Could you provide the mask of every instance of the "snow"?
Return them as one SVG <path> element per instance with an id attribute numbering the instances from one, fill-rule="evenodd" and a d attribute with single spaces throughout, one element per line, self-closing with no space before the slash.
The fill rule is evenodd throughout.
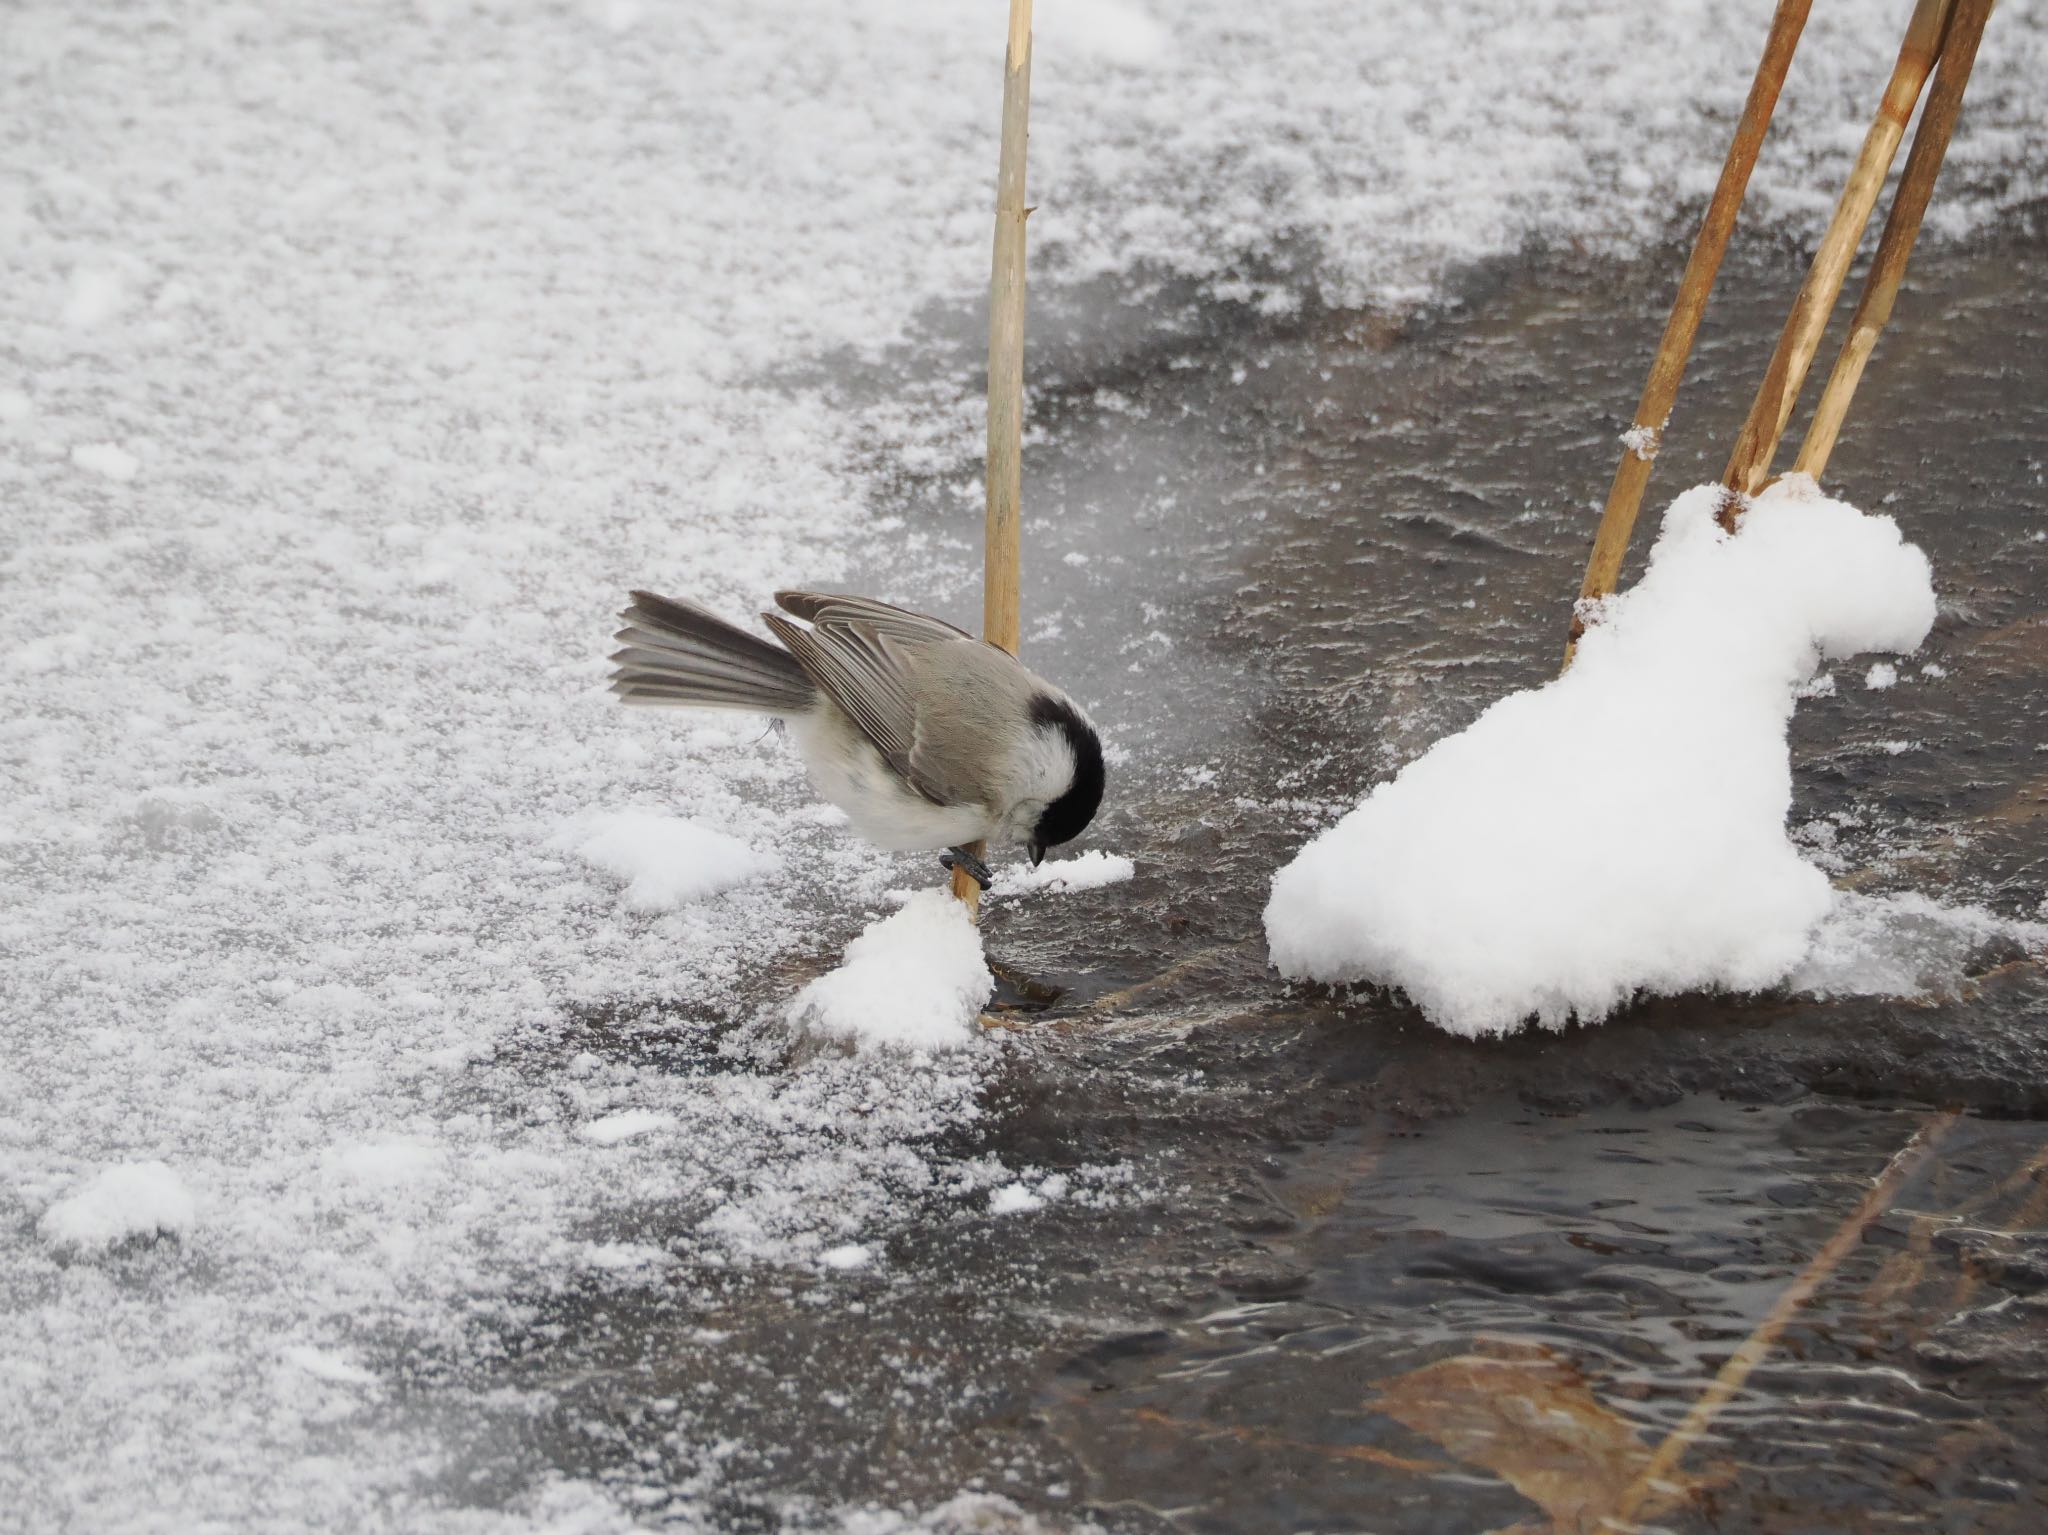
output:
<path id="1" fill-rule="evenodd" d="M 671 910 L 686 903 L 705 899 L 774 873 L 780 862 L 730 835 L 654 811 L 626 810 L 581 818 L 556 836 L 554 845 L 573 851 L 586 864 L 625 883 L 623 902 L 630 911 L 646 913 Z"/>
<path id="2" fill-rule="evenodd" d="M 139 467 L 139 460 L 131 453 L 117 445 L 108 443 L 94 443 L 75 446 L 70 453 L 71 461 L 80 468 L 117 482 L 126 482 L 133 479 Z"/>
<path id="3" fill-rule="evenodd" d="M 813 807 L 796 761 L 753 722 L 618 710 L 601 688 L 611 613 L 632 584 L 676 589 L 730 611 L 885 560 L 912 598 L 926 570 L 891 531 L 897 471 L 972 473 L 982 448 L 971 371 L 929 347 L 920 317 L 971 311 L 986 281 L 1001 14 L 955 3 L 468 6 L 406 1 L 224 7 L 19 0 L 7 9 L 0 164 L 0 861 L 0 1198 L 46 1214 L 106 1167 L 159 1161 L 205 1195 L 205 1217 L 147 1250 L 151 1282 L 124 1286 L 51 1246 L 37 1221 L 0 1221 L 0 1442 L 35 1475 L 13 1505 L 23 1527 L 367 1529 L 630 1528 L 611 1491 L 541 1470 L 489 1512 L 448 1490 L 492 1424 L 493 1322 L 578 1282 L 650 1204 L 677 1211 L 692 1265 L 764 1273 L 891 1231 L 978 1107 L 984 1052 L 815 1058 L 770 1076 L 694 1025 L 748 1014 L 825 914 L 876 901 L 904 875 Z M 1429 299 L 1462 267 L 1553 237 L 1628 256 L 1683 230 L 1709 188 L 1771 7 L 1466 0 L 1407 28 L 1366 7 L 1042 0 L 1032 114 L 1033 315 L 1100 277 L 1138 304 L 1160 278 L 1261 307 Z M 1815 234 L 1899 18 L 1875 2 L 1817 8 L 1755 178 L 1744 238 Z M 2009 3 L 1988 36 L 1925 238 L 1984 228 L 2044 197 L 2048 27 Z M 605 867 L 555 838 L 636 805 L 745 845 L 764 866 L 719 890 L 660 885 L 690 858 Z M 333 1380 L 251 1405 L 288 1350 L 346 1336 L 365 1358 L 433 1356 L 416 1411 L 371 1425 L 332 1419 Z M 675 1131 L 606 1144 L 576 1130 L 633 1111 L 674 1116 Z M 822 384 L 840 362 L 886 381 L 872 406 Z M 701 1070 L 662 1069 L 634 1052 L 645 1031 Z"/>
<path id="4" fill-rule="evenodd" d="M 317 1378 L 334 1383 L 348 1385 L 369 1385 L 377 1382 L 374 1373 L 352 1362 L 341 1354 L 309 1345 L 294 1345 L 285 1349 L 282 1356 L 286 1363 Z"/>
<path id="5" fill-rule="evenodd" d="M 998 871 L 991 889 L 993 895 L 1004 897 L 1043 892 L 1062 893 L 1092 890 L 1134 878 L 1135 866 L 1127 856 L 1091 849 L 1072 858 L 1046 861 L 1035 868 L 1023 865 L 1010 866 Z"/>
<path id="6" fill-rule="evenodd" d="M 1894 664 L 1886 662 L 1876 662 L 1868 668 L 1864 679 L 1866 688 L 1875 691 L 1889 689 L 1898 682 L 1898 670 Z"/>
<path id="7" fill-rule="evenodd" d="M 676 1123 L 674 1116 L 646 1109 L 633 1109 L 605 1116 L 582 1126 L 579 1133 L 587 1140 L 602 1145 L 612 1145 L 662 1130 L 673 1128 Z"/>
<path id="8" fill-rule="evenodd" d="M 38 1235 L 52 1247 L 88 1254 L 103 1252 L 130 1239 L 182 1234 L 194 1225 L 196 1210 L 194 1198 L 178 1175 L 162 1161 L 151 1160 L 108 1167 L 75 1192 L 49 1206 L 37 1224 Z"/>
<path id="9" fill-rule="evenodd" d="M 820 1254 L 819 1261 L 826 1268 L 839 1271 L 850 1271 L 868 1267 L 872 1261 L 872 1252 L 865 1244 L 849 1243 L 829 1249 Z"/>
<path id="10" fill-rule="evenodd" d="M 993 992 L 993 980 L 983 958 L 980 933 L 963 905 L 943 889 L 920 890 L 899 910 L 873 923 L 848 946 L 842 965 L 806 985 L 788 1007 L 788 1022 L 799 1032 L 845 1041 L 862 1047 L 916 1051 L 949 1050 L 975 1044 L 980 1034 L 977 1018 Z"/>
<path id="11" fill-rule="evenodd" d="M 1562 678 L 1498 701 L 1467 730 L 1439 742 L 1308 846 L 1276 876 L 1265 920 L 1274 963 L 1287 975 L 1326 981 L 1368 980 L 1401 988 L 1443 1029 L 1472 1036 L 1510 1031 L 1531 1018 L 1549 1028 L 1599 1020 L 1641 992 L 1754 991 L 1783 983 L 1800 964 L 1833 899 L 1826 876 L 1802 857 L 1785 832 L 1792 787 L 1786 734 L 1796 698 L 1820 662 L 1874 650 L 1911 651 L 1925 639 L 1936 613 L 1929 564 L 1892 521 L 1824 497 L 1809 478 L 1791 475 L 1755 500 L 1732 538 L 1717 524 L 1718 486 L 1700 486 L 1672 502 L 1641 582 L 1608 604 Z"/>

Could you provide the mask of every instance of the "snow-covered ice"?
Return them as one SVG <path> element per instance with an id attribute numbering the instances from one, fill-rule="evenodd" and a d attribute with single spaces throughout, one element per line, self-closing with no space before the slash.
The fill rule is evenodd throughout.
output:
<path id="1" fill-rule="evenodd" d="M 1718 525 L 1719 487 L 1702 485 L 1671 503 L 1641 582 L 1606 604 L 1566 675 L 1499 701 L 1466 730 L 1439 742 L 1307 847 L 1276 877 L 1265 919 L 1274 963 L 1288 975 L 1399 986 L 1441 1027 L 1465 1035 L 1504 1032 L 1532 1018 L 1549 1027 L 1600 1019 L 1639 993 L 1765 989 L 1791 977 L 1834 899 L 1826 875 L 1803 858 L 1786 833 L 1792 786 L 1786 733 L 1797 697 L 1820 661 L 1875 650 L 1910 652 L 1926 638 L 1936 612 L 1928 561 L 1891 520 L 1824 497 L 1809 478 L 1791 475 L 1756 499 L 1733 537 Z"/>
<path id="2" fill-rule="evenodd" d="M 81 1188 L 50 1205 L 36 1225 L 40 1236 L 53 1247 L 83 1253 L 98 1253 L 131 1239 L 181 1234 L 193 1225 L 196 1209 L 194 1197 L 178 1175 L 160 1160 L 115 1165 L 102 1171 Z"/>
<path id="3" fill-rule="evenodd" d="M 973 1044 L 981 1033 L 977 1021 L 995 986 L 983 956 L 980 932 L 961 903 L 943 888 L 917 891 L 901 909 L 873 923 L 849 945 L 842 964 L 807 984 L 789 1004 L 788 1019 L 798 1032 L 875 1047 L 915 1051 L 950 1050 Z"/>
<path id="4" fill-rule="evenodd" d="M 627 715 L 602 692 L 604 638 L 621 592 L 652 583 L 734 610 L 781 585 L 832 584 L 861 552 L 886 548 L 908 597 L 927 597 L 875 494 L 897 469 L 971 471 L 981 448 L 970 379 L 916 359 L 899 396 L 856 410 L 817 385 L 822 358 L 884 363 L 935 306 L 971 306 L 986 279 L 1001 15 L 940 0 L 859 9 L 807 0 L 482 8 L 405 0 L 215 7 L 18 0 L 0 56 L 0 861 L 0 1191 L 25 1217 L 0 1223 L 0 1442 L 28 1484 L 0 1488 L 28 1527 L 272 1529 L 629 1528 L 610 1491 L 545 1472 L 490 1514 L 454 1505 L 440 1480 L 496 1410 L 457 1379 L 424 1412 L 375 1424 L 336 1420 L 317 1371 L 251 1413 L 250 1386 L 343 1335 L 467 1364 L 490 1358 L 492 1319 L 584 1279 L 636 1201 L 705 1215 L 688 1240 L 733 1269 L 789 1263 L 889 1230 L 940 1132 L 974 1114 L 981 1051 L 935 1056 L 849 1117 L 882 1065 L 826 1053 L 783 1075 L 677 1074 L 582 1049 L 588 1027 L 628 1039 L 657 1004 L 743 1014 L 766 967 L 811 942 L 819 911 L 879 897 L 902 872 L 818 819 L 792 759 L 750 724 Z M 1625 254 L 1683 228 L 1710 184 L 1771 6 L 1462 2 L 1402 28 L 1368 6 L 1044 2 L 1039 11 L 1032 150 L 1034 304 L 1098 277 L 1141 287 L 1162 273 L 1264 308 L 1427 297 L 1460 266 L 1554 236 Z M 1895 30 L 1894 6 L 1818 7 L 1756 178 L 1744 230 L 1811 237 Z M 2008 3 L 1991 31 L 1931 218 L 1930 238 L 1978 227 L 2042 198 L 2048 34 L 2033 6 Z M 621 900 L 636 880 L 553 843 L 562 826 L 640 805 L 735 838 L 783 872 L 642 911 Z M 203 1218 L 140 1252 L 152 1282 L 129 1286 L 57 1252 L 32 1221 L 107 1167 L 157 1160 L 204 1197 Z M 676 1131 L 601 1143 L 577 1128 L 633 1111 L 674 1116 Z"/>

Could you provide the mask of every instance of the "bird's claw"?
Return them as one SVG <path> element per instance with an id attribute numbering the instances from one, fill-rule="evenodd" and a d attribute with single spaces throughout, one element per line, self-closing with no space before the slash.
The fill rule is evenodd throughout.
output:
<path id="1" fill-rule="evenodd" d="M 983 860 L 961 847 L 953 847 L 939 854 L 939 861 L 948 871 L 963 870 L 985 891 L 992 883 L 994 874 Z"/>

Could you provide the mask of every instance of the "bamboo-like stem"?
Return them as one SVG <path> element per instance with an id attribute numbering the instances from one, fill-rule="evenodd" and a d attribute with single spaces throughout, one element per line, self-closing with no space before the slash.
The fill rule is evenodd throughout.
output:
<path id="1" fill-rule="evenodd" d="M 1779 0 L 1760 61 L 1718 182 L 1704 216 L 1633 419 L 1633 430 L 1610 489 L 1572 619 L 1565 659 L 1568 668 L 1583 627 L 1583 603 L 1610 594 L 1615 588 L 1663 429 L 1668 421 L 1714 281 L 1738 216 L 1757 157 L 1810 9 L 1811 0 Z"/>
<path id="2" fill-rule="evenodd" d="M 1947 1110 L 1929 1116 L 1888 1164 L 1867 1194 L 1781 1295 L 1755 1330 L 1738 1346 L 1680 1423 L 1655 1450 L 1613 1509 L 1607 1512 L 1602 1528 L 1633 1528 L 1636 1517 L 1662 1485 L 1669 1485 L 1689 1448 L 1701 1438 L 1724 1406 L 1737 1394 L 1814 1292 L 1861 1240 L 1867 1228 L 1893 1204 L 1901 1188 L 1955 1125 L 1959 1115 Z"/>
<path id="3" fill-rule="evenodd" d="M 1031 51 L 1031 0 L 1010 0 L 1003 94 L 999 175 L 990 287 L 983 638 L 1014 655 L 1020 646 L 1021 453 L 1026 229 L 1026 167 Z M 952 890 L 978 919 L 980 886 L 962 870 L 953 871 Z M 984 850 L 978 842 L 970 849 L 978 855 Z"/>
<path id="4" fill-rule="evenodd" d="M 1889 318 L 1961 108 L 1982 33 L 1995 0 L 1956 0 L 1933 84 L 1845 342 L 1820 399 L 1794 466 L 1796 471 L 1819 477 L 1825 470 L 1855 392 L 1882 331 Z"/>
<path id="5" fill-rule="evenodd" d="M 1952 0 L 1918 0 L 1876 115 L 1797 297 L 1725 470 L 1722 482 L 1739 498 L 1754 494 L 1765 478 L 1857 248 L 1921 92 L 1939 54 Z"/>

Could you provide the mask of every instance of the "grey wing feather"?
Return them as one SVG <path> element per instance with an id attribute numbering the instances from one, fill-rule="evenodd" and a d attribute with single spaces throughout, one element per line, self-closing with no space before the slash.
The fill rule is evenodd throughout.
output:
<path id="1" fill-rule="evenodd" d="M 835 622 L 806 630 L 780 614 L 767 613 L 762 616 L 811 679 L 853 720 L 895 771 L 919 793 L 936 804 L 950 803 L 943 787 L 916 769 L 914 762 L 918 733 L 916 707 L 905 684 L 902 661 L 879 635 L 862 623 Z"/>
<path id="2" fill-rule="evenodd" d="M 962 630 L 939 619 L 871 599 L 852 595 L 778 590 L 774 600 L 787 612 L 822 628 L 856 624 L 880 638 L 896 638 L 927 642 L 946 642 L 974 638 Z"/>

